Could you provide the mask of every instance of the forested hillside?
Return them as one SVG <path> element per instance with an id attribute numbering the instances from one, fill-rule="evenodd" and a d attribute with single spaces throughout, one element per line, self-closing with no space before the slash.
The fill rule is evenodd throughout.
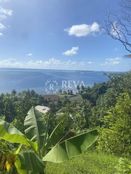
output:
<path id="1" fill-rule="evenodd" d="M 131 164 L 130 160 L 131 152 L 131 72 L 127 73 L 119 74 L 110 74 L 108 83 L 94 84 L 93 87 L 78 87 L 77 95 L 72 92 L 68 92 L 63 94 L 59 93 L 55 99 L 45 96 L 40 95 L 32 91 L 24 91 L 18 94 L 15 90 L 10 94 L 1 94 L 0 97 L 0 141 L 0 173 L 11 173 L 11 172 L 23 174 L 28 173 L 28 166 L 25 170 L 17 170 L 20 166 L 20 161 L 15 164 L 16 154 L 23 153 L 25 154 L 18 159 L 23 158 L 23 162 L 27 156 L 34 159 L 33 163 L 31 160 L 30 165 L 32 165 L 37 160 L 37 166 L 40 170 L 36 170 L 34 174 L 50 173 L 48 174 L 72 174 L 76 169 L 79 174 L 84 173 L 95 174 L 100 173 L 103 165 L 103 174 L 107 173 L 130 174 L 131 172 Z M 62 143 L 58 149 L 57 147 L 57 152 L 60 147 L 65 147 L 68 140 L 71 145 L 73 142 L 73 147 L 70 147 L 71 152 L 73 151 L 74 155 L 70 155 L 70 161 L 58 165 L 46 162 L 43 162 L 39 159 L 44 155 L 43 161 L 58 162 L 65 160 L 65 155 L 59 158 L 51 157 L 53 153 L 51 149 L 58 143 Z M 47 106 L 52 110 L 43 116 L 34 109 L 36 105 L 42 105 Z M 74 148 L 78 149 L 81 148 L 80 142 L 87 143 L 82 146 L 88 147 L 78 153 L 74 152 Z M 16 137 L 11 137 L 14 132 L 19 135 L 24 144 L 20 144 L 19 140 L 16 141 Z M 32 151 L 30 151 L 30 155 L 26 154 L 31 145 Z M 81 160 L 78 168 L 82 170 L 77 170 L 78 161 Z M 76 156 L 81 153 L 85 153 L 81 156 Z M 67 164 L 70 168 L 66 171 Z M 38 142 L 38 147 L 36 146 L 35 142 Z M 29 172 L 33 173 L 30 168 L 29 167 Z M 14 126 L 19 130 L 15 130 L 14 130 Z M 64 151 L 59 151 L 61 155 Z M 32 152 L 36 152 L 36 154 L 31 154 Z M 47 163 L 45 172 L 45 163 Z M 80 134 L 84 137 L 81 139 Z M 76 155 L 75 159 L 71 158 Z M 28 141 L 29 138 L 32 142 Z M 37 154 L 38 156 L 39 157 L 35 158 Z M 86 151 L 89 148 L 89 152 Z M 36 131 L 37 133 L 33 135 Z M 26 135 L 28 139 L 25 138 Z M 22 133 L 17 132 L 21 131 Z M 78 136 L 76 141 L 76 137 Z"/>

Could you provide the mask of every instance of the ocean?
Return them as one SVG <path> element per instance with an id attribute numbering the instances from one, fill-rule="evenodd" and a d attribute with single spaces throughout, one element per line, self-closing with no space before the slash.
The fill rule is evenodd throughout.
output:
<path id="1" fill-rule="evenodd" d="M 64 91 L 71 90 L 76 91 L 77 86 L 91 86 L 95 83 L 107 82 L 108 78 L 105 72 L 87 71 L 81 71 L 75 70 L 77 71 L 67 70 L 43 70 L 23 69 L 0 69 L 0 93 L 9 93 L 13 90 L 15 90 L 18 92 L 25 90 L 34 90 L 39 93 L 48 94 L 52 94 L 59 92 L 59 90 Z"/>

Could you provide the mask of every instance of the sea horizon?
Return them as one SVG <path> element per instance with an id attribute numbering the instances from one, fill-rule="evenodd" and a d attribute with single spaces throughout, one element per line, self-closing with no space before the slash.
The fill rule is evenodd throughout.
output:
<path id="1" fill-rule="evenodd" d="M 92 86 L 97 83 L 107 82 L 108 78 L 108 74 L 113 73 L 113 72 L 96 71 L 80 70 L 68 70 L 48 69 L 36 69 L 16 68 L 0 68 L 0 83 L 1 81 L 0 89 L 0 93 L 4 93 L 9 92 L 9 93 L 14 90 L 20 92 L 24 90 L 34 90 L 39 93 L 46 94 L 52 94 L 57 93 L 61 90 L 64 91 L 73 90 L 75 93 L 76 91 L 77 86 L 83 86 L 87 87 L 88 86 Z M 118 72 L 116 73 L 120 73 L 122 72 Z"/>
<path id="2" fill-rule="evenodd" d="M 109 71 L 101 70 L 93 70 L 79 69 L 73 69 L 75 70 L 67 69 L 54 69 L 56 68 L 52 69 L 46 68 L 48 69 L 44 68 L 46 69 L 38 68 L 14 68 L 16 67 L 12 68 L 0 67 L 0 70 L 19 70 L 17 71 L 24 70 L 31 70 L 35 71 L 40 70 L 55 71 L 84 71 L 93 72 L 97 72 L 112 73 L 123 73 L 130 72 L 131 70 L 119 71 L 118 70 L 114 71 L 108 70 Z"/>

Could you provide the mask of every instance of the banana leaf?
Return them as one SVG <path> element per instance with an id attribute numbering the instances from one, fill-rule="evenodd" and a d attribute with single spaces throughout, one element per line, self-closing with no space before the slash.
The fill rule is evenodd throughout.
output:
<path id="1" fill-rule="evenodd" d="M 25 151 L 20 154 L 18 154 L 16 159 L 15 166 L 16 168 L 18 173 L 21 174 L 44 174 L 44 166 L 43 162 L 39 157 L 37 154 L 32 151 Z"/>
<path id="2" fill-rule="evenodd" d="M 81 153 L 85 151 L 97 140 L 98 136 L 97 130 L 92 130 L 73 137 L 68 139 L 63 142 L 58 144 L 51 149 L 43 159 L 43 161 L 47 161 L 56 163 L 60 163 L 70 159 L 76 156 L 81 154 Z"/>
<path id="3" fill-rule="evenodd" d="M 34 146 L 35 148 L 36 144 L 31 142 L 26 138 L 24 134 L 23 134 L 17 129 L 12 125 L 3 120 L 0 120 L 0 139 L 6 140 L 7 141 L 11 143 L 15 143 L 22 144 L 28 146 Z"/>
<path id="4" fill-rule="evenodd" d="M 63 127 L 64 120 L 62 121 L 56 126 L 52 132 L 49 137 L 49 143 L 47 143 L 51 146 L 54 146 L 55 145 L 60 141 L 63 136 L 64 132 L 64 125 Z"/>
<path id="5" fill-rule="evenodd" d="M 37 142 L 39 149 L 43 146 L 44 141 L 46 134 L 46 125 L 44 119 L 44 114 L 39 112 L 40 111 L 37 111 L 33 106 L 29 111 L 25 119 L 24 123 L 25 129 L 25 133 L 26 135 L 31 141 L 36 142 Z"/>

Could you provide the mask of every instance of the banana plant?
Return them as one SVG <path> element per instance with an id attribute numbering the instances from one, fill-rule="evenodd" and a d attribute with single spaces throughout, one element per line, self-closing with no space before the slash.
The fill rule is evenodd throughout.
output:
<path id="1" fill-rule="evenodd" d="M 78 155 L 79 155 L 84 152 L 97 140 L 98 136 L 97 130 L 93 130 L 82 132 L 84 133 L 79 134 L 67 139 L 63 138 L 64 128 L 63 130 L 64 123 L 63 119 L 55 128 L 49 135 L 48 127 L 48 123 L 46 119 L 46 113 L 45 115 L 37 110 L 36 108 L 32 107 L 29 111 L 26 117 L 24 122 L 25 130 L 25 134 L 22 133 L 11 124 L 10 124 L 5 121 L 1 120 L 0 123 L 0 139 L 3 141 L 11 143 L 12 147 L 11 158 L 13 161 L 9 160 L 8 158 L 5 160 L 4 167 L 9 173 L 15 174 L 14 170 L 11 168 L 15 168 L 15 170 L 19 174 L 44 174 L 44 170 L 46 163 L 47 162 L 60 163 L 69 160 Z"/>

